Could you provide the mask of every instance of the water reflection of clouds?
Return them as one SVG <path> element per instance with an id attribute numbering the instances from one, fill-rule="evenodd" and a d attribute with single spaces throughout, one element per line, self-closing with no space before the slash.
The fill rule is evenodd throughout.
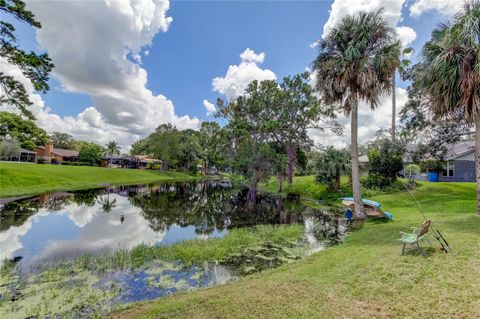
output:
<path id="1" fill-rule="evenodd" d="M 142 216 L 140 209 L 131 205 L 127 198 L 111 193 L 110 200 L 116 199 L 116 207 L 109 213 L 105 213 L 102 209 L 102 205 L 98 203 L 92 206 L 86 206 L 74 204 L 68 204 L 55 214 L 64 215 L 80 229 L 79 235 L 75 239 L 65 240 L 51 240 L 34 256 L 32 261 L 51 258 L 66 257 L 86 253 L 93 253 L 106 250 L 130 249 L 143 243 L 152 244 L 162 241 L 166 234 L 166 227 L 161 227 L 157 233 L 149 226 L 149 222 Z M 13 226 L 4 232 L 0 233 L 1 260 L 13 258 L 15 252 L 23 249 L 22 237 L 26 235 L 32 227 L 33 222 L 42 223 L 42 217 L 51 213 L 45 208 L 41 208 L 38 213 L 30 217 L 20 226 Z M 51 234 L 45 233 L 46 240 Z M 124 222 L 121 221 L 122 215 Z"/>

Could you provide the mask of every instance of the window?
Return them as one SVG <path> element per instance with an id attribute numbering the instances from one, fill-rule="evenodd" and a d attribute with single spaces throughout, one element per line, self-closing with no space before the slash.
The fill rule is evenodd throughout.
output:
<path id="1" fill-rule="evenodd" d="M 453 177 L 454 175 L 454 161 L 449 161 L 444 164 L 444 168 L 442 176 L 447 177 Z"/>

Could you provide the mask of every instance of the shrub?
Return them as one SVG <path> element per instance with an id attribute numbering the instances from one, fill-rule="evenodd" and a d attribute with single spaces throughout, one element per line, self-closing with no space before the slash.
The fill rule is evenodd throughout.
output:
<path id="1" fill-rule="evenodd" d="M 80 162 L 86 162 L 95 165 L 97 164 L 101 157 L 102 151 L 103 151 L 102 147 L 94 143 L 89 143 L 84 145 L 83 145 L 79 152 L 79 158 Z"/>
<path id="2" fill-rule="evenodd" d="M 46 164 L 47 162 L 48 161 L 44 158 L 38 158 L 37 160 L 37 164 Z"/>
<path id="3" fill-rule="evenodd" d="M 338 191 L 340 187 L 340 177 L 345 174 L 349 172 L 351 168 L 351 161 L 350 156 L 348 152 L 344 150 L 338 150 L 332 147 L 328 147 L 325 152 L 321 154 L 317 160 L 317 171 L 316 180 L 318 183 L 327 184 L 328 189 L 331 191 Z"/>
<path id="4" fill-rule="evenodd" d="M 368 153 L 369 162 L 371 166 L 371 170 L 375 175 L 379 175 L 383 177 L 382 181 L 376 176 L 372 177 L 372 181 L 380 182 L 380 184 L 387 181 L 389 185 L 396 180 L 398 173 L 403 169 L 403 151 L 401 147 L 388 139 L 384 139 L 371 147 Z"/>
<path id="5" fill-rule="evenodd" d="M 53 158 L 51 160 L 51 164 L 57 165 L 61 164 L 57 159 Z"/>
<path id="6" fill-rule="evenodd" d="M 426 160 L 421 162 L 420 161 L 420 165 L 421 171 L 426 172 L 433 172 L 438 173 L 443 171 L 443 164 L 441 161 L 435 160 Z"/>
<path id="7" fill-rule="evenodd" d="M 414 180 L 416 175 L 417 175 L 421 172 L 421 168 L 418 165 L 414 164 L 409 164 L 405 169 L 405 174 L 408 178 L 409 176 L 409 180 L 412 181 Z"/>
<path id="8" fill-rule="evenodd" d="M 372 172 L 363 180 L 363 184 L 366 188 L 373 189 L 378 189 L 383 190 L 390 186 L 392 184 L 392 180 L 381 175 L 376 173 Z"/>

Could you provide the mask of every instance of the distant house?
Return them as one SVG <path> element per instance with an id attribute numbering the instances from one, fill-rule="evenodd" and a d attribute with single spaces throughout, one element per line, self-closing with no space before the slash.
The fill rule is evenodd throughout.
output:
<path id="1" fill-rule="evenodd" d="M 476 182 L 475 165 L 475 141 L 465 141 L 459 143 L 447 145 L 447 150 L 444 157 L 445 163 L 443 173 L 442 171 L 438 179 L 442 182 Z M 369 165 L 367 156 L 361 156 L 359 159 L 360 164 L 366 167 Z M 409 154 L 405 154 L 404 161 L 404 166 L 412 163 L 412 160 Z M 421 180 L 427 180 L 427 175 L 423 173 L 416 179 Z M 413 150 L 414 146 L 408 146 Z M 401 171 L 399 175 L 403 175 L 403 171 Z"/>
<path id="2" fill-rule="evenodd" d="M 21 152 L 17 155 L 12 156 L 8 158 L 1 157 L 0 160 L 9 161 L 29 162 L 35 163 L 36 159 L 36 152 L 21 148 L 20 151 Z"/>
<path id="3" fill-rule="evenodd" d="M 445 164 L 444 169 L 440 177 L 440 181 L 451 182 L 473 182 L 476 180 L 475 167 L 475 141 L 466 141 L 447 146 L 447 152 L 445 158 Z"/>
<path id="4" fill-rule="evenodd" d="M 78 151 L 62 149 L 54 148 L 53 144 L 49 143 L 44 146 L 37 146 L 35 149 L 38 158 L 42 158 L 49 162 L 54 160 L 60 163 L 65 161 L 72 162 L 78 161 L 79 155 Z"/>
<path id="5" fill-rule="evenodd" d="M 124 155 L 126 156 L 107 156 L 103 158 L 102 157 L 101 166 L 106 167 L 113 167 L 128 168 L 139 169 L 146 168 L 148 164 L 160 164 L 160 166 L 162 162 L 160 160 L 154 159 L 147 155 L 140 155 L 130 156 Z"/>

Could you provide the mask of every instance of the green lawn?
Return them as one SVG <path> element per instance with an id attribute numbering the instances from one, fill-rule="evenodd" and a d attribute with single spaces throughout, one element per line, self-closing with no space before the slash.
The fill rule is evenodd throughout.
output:
<path id="1" fill-rule="evenodd" d="M 93 167 L 31 164 L 21 163 L 8 163 L 2 162 L 0 165 L 0 198 L 36 194 L 47 192 L 93 188 L 108 184 L 114 185 L 139 184 L 166 181 L 184 181 L 193 179 L 193 177 L 179 172 L 164 172 L 128 169 L 120 169 Z"/>
<path id="2" fill-rule="evenodd" d="M 226 285 L 179 294 L 158 300 L 130 305 L 129 309 L 111 314 L 112 318 L 359 318 L 480 318 L 480 220 L 475 211 L 475 185 L 471 183 L 421 183 L 414 193 L 428 215 L 436 222 L 455 250 L 450 254 L 439 253 L 437 241 L 433 241 L 434 246 L 427 259 L 417 255 L 400 256 L 401 246 L 397 240 L 400 231 L 409 231 L 410 226 L 418 226 L 423 220 L 407 192 L 372 197 L 394 214 L 394 221 L 386 223 L 368 222 L 358 231 L 350 235 L 344 244 L 330 248 L 301 261 L 247 277 Z M 305 182 L 306 177 L 295 180 L 296 186 L 303 184 L 313 189 L 317 186 Z"/>

